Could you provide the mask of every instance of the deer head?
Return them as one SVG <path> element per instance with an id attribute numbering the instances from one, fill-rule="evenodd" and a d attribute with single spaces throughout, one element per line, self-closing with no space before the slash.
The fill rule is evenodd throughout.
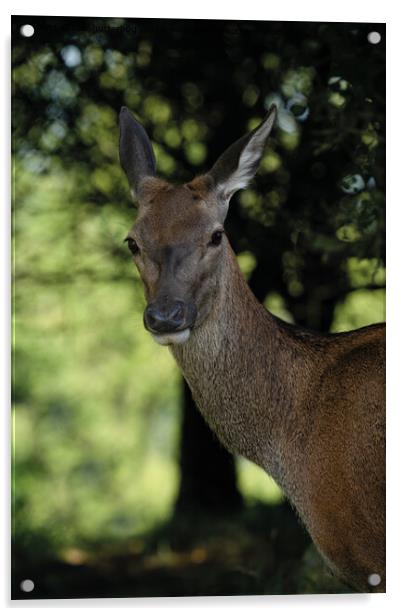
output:
<path id="1" fill-rule="evenodd" d="M 225 235 L 223 226 L 231 197 L 238 190 L 245 187 L 254 176 L 276 117 L 276 110 L 273 105 L 260 125 L 230 146 L 220 157 L 207 174 L 197 177 L 190 182 L 181 186 L 174 186 L 156 177 L 156 165 L 151 143 L 145 131 L 127 109 L 123 107 L 120 114 L 120 161 L 128 179 L 132 195 L 138 206 L 138 216 L 126 239 L 144 285 L 146 298 L 148 303 L 144 313 L 144 325 L 159 344 L 179 344 L 187 341 L 193 329 L 198 327 L 208 318 L 220 288 L 224 285 L 223 264 L 230 248 Z"/>

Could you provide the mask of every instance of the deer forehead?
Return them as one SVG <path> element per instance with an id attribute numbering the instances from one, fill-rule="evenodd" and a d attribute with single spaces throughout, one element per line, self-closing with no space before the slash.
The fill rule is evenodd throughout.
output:
<path id="1" fill-rule="evenodd" d="M 154 178 L 147 182 L 142 191 L 139 202 L 140 208 L 136 223 L 134 227 L 136 233 L 154 243 L 161 245 L 172 245 L 184 242 L 195 242 L 207 234 L 214 231 L 218 223 L 215 213 L 213 198 L 207 191 L 202 191 L 190 184 L 178 187 L 173 186 Z"/>

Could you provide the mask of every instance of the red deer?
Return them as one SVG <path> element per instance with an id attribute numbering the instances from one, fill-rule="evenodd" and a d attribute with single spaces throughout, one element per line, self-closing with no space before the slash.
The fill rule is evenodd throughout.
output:
<path id="1" fill-rule="evenodd" d="M 385 591 L 385 326 L 378 324 L 341 334 L 316 333 L 283 322 L 268 312 L 255 298 L 242 275 L 224 230 L 224 223 L 231 196 L 253 178 L 275 119 L 276 109 L 272 107 L 261 124 L 229 147 L 207 173 L 181 186 L 175 186 L 156 177 L 155 155 L 146 132 L 126 108 L 122 108 L 120 116 L 120 160 L 139 208 L 135 223 L 128 235 L 127 242 L 143 282 L 147 304 L 144 314 L 145 327 L 159 344 L 168 345 L 190 387 L 196 404 L 209 425 L 227 449 L 254 462 L 272 476 L 296 509 L 316 546 L 332 571 L 358 591 Z"/>

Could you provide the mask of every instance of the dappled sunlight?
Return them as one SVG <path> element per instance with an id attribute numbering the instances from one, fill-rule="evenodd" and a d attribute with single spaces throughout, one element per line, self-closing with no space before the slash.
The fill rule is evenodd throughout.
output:
<path id="1" fill-rule="evenodd" d="M 243 458 L 239 458 L 237 463 L 239 485 L 247 501 L 252 502 L 258 500 L 272 505 L 283 501 L 284 497 L 282 491 L 272 478 L 268 477 L 263 469 Z"/>
<path id="2" fill-rule="evenodd" d="M 309 542 L 285 503 L 280 489 L 260 468 L 241 458 L 236 459 L 232 490 L 240 489 L 240 511 L 212 512 L 204 508 L 176 510 L 183 472 L 204 491 L 198 468 L 192 475 L 184 463 L 182 377 L 168 349 L 162 349 L 143 328 L 143 313 L 146 303 L 139 275 L 124 240 L 138 215 L 118 160 L 119 109 L 127 105 L 149 134 L 156 156 L 158 174 L 175 184 L 207 172 L 230 143 L 257 127 L 273 103 L 278 107 L 278 118 L 254 181 L 233 197 L 226 224 L 226 233 L 236 253 L 242 273 L 263 305 L 280 319 L 322 331 L 342 332 L 385 319 L 385 256 L 383 51 L 380 45 L 367 52 L 366 25 L 332 24 L 104 19 L 36 18 L 35 37 L 24 40 L 17 31 L 13 40 L 13 354 L 13 417 L 13 528 L 17 566 L 39 563 L 49 596 L 61 594 L 59 579 L 74 579 L 77 596 L 104 591 L 120 596 L 132 594 L 192 593 L 315 592 L 319 588 L 333 590 L 313 552 L 301 559 Z M 195 436 L 188 446 L 197 457 L 200 443 Z M 356 49 L 366 62 L 355 61 Z"/>
<path id="3" fill-rule="evenodd" d="M 345 299 L 336 306 L 334 314 L 334 320 L 331 327 L 331 333 L 347 331 L 375 323 L 382 323 L 385 319 L 385 291 L 381 289 L 377 290 L 367 290 L 361 289 L 347 294 Z"/>

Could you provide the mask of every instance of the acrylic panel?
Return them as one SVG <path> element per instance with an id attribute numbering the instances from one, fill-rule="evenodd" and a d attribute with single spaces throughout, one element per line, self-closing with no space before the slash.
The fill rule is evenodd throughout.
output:
<path id="1" fill-rule="evenodd" d="M 384 386 L 385 244 L 385 24 L 17 16 L 12 17 L 13 322 L 12 598 L 25 599 L 385 592 L 385 429 Z"/>

